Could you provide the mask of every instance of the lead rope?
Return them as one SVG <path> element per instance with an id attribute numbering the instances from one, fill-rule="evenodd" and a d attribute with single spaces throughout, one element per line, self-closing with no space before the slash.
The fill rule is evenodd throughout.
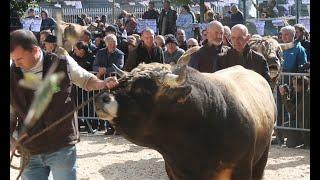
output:
<path id="1" fill-rule="evenodd" d="M 105 92 L 104 91 L 100 91 L 100 92 L 91 97 L 86 101 L 81 104 L 81 105 L 76 107 L 76 108 L 47 127 L 41 131 L 29 137 L 30 136 L 26 133 L 22 134 L 18 139 L 16 142 L 16 146 L 12 153 L 10 157 L 10 167 L 14 169 L 19 170 L 19 173 L 16 179 L 17 180 L 20 178 L 24 169 L 28 164 L 30 159 L 31 154 L 29 150 L 23 146 L 25 146 L 25 145 L 49 130 L 57 125 L 62 122 L 74 113 L 82 108 L 91 101 L 95 99 L 98 96 Z M 20 162 L 20 167 L 15 167 L 17 166 L 12 165 L 12 161 L 13 157 L 20 157 L 22 158 Z M 125 78 L 123 77 L 118 79 L 119 82 L 123 80 Z M 24 142 L 22 141 L 25 140 Z"/>
<path id="2" fill-rule="evenodd" d="M 16 142 L 16 147 L 10 157 L 10 167 L 17 170 L 21 170 L 20 171 L 16 179 L 17 180 L 21 177 L 22 172 L 29 162 L 31 154 L 29 150 L 23 146 L 25 146 L 25 145 L 49 130 L 62 122 L 70 116 L 75 112 L 82 108 L 87 104 L 98 96 L 102 94 L 105 91 L 100 91 L 100 92 L 96 94 L 70 112 L 41 131 L 29 137 L 27 133 L 24 133 Z M 21 157 L 20 167 L 15 167 L 17 166 L 12 165 L 12 160 L 14 156 L 17 157 Z M 22 141 L 25 140 L 24 142 Z"/>

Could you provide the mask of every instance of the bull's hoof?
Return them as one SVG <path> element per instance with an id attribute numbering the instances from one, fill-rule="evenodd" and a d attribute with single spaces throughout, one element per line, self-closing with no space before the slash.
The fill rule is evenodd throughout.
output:
<path id="1" fill-rule="evenodd" d="M 109 129 L 103 134 L 106 135 L 113 135 L 115 131 L 111 129 Z"/>

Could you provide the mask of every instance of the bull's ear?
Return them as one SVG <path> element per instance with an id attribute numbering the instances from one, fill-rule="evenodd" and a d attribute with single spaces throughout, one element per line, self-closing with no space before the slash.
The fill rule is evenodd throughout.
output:
<path id="1" fill-rule="evenodd" d="M 186 86 L 182 86 L 170 89 L 172 90 L 166 93 L 170 93 L 166 95 L 171 96 L 172 99 L 176 102 L 180 103 L 184 103 L 187 99 L 192 90 L 192 87 L 188 85 Z"/>

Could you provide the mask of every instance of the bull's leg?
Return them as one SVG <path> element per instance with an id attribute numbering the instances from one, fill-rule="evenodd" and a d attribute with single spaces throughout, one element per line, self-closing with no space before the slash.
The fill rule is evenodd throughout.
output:
<path id="1" fill-rule="evenodd" d="M 237 167 L 234 167 L 232 174 L 232 180 L 252 180 L 252 157 L 253 153 L 251 152 L 247 154 L 244 159 L 240 160 L 239 164 L 238 162 L 236 166 Z"/>
<path id="2" fill-rule="evenodd" d="M 168 176 L 170 180 L 176 180 L 175 175 L 174 177 L 173 171 L 169 164 L 165 161 L 165 168 Z"/>
<path id="3" fill-rule="evenodd" d="M 268 158 L 269 149 L 270 145 L 266 148 L 266 149 L 261 157 L 255 165 L 253 166 L 252 177 L 253 180 L 260 180 L 262 179 L 264 174 L 264 170 L 266 166 Z"/>

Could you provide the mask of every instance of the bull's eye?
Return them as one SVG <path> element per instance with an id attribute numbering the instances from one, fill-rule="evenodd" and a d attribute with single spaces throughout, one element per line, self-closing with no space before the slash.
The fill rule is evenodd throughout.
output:
<path id="1" fill-rule="evenodd" d="M 105 104 L 106 103 L 110 102 L 110 97 L 108 96 L 106 96 L 102 98 L 102 100 Z"/>

